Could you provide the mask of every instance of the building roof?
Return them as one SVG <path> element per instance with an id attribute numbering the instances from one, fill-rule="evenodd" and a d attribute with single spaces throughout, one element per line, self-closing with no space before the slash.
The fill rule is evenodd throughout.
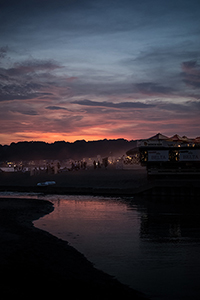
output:
<path id="1" fill-rule="evenodd" d="M 170 139 L 168 137 L 160 133 L 157 134 L 149 138 L 149 140 L 163 140 Z"/>

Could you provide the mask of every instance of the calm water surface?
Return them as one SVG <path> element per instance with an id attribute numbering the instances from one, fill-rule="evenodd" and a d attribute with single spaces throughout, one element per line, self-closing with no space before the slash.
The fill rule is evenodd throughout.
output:
<path id="1" fill-rule="evenodd" d="M 152 299 L 166 300 L 171 299 L 175 300 L 184 299 L 200 299 L 200 286 L 199 282 L 200 274 L 200 207 L 195 204 L 163 204 L 148 202 L 147 203 L 132 199 L 109 198 L 85 196 L 46 196 L 47 199 L 51 200 L 54 204 L 55 209 L 52 213 L 34 222 L 34 225 L 49 232 L 58 237 L 68 241 L 71 245 L 84 254 L 98 268 L 114 276 L 122 282 L 129 285 L 133 288 L 142 292 Z"/>

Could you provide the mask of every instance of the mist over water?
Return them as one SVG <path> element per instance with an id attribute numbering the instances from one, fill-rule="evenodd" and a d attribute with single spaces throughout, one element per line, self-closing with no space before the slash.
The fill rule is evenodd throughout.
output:
<path id="1" fill-rule="evenodd" d="M 84 196 L 47 196 L 54 204 L 55 210 L 50 214 L 34 222 L 35 226 L 45 230 L 67 241 L 74 247 L 85 255 L 88 259 L 94 263 L 95 267 L 104 271 L 114 276 L 122 282 L 131 286 L 131 287 L 144 293 L 152 299 L 199 299 L 200 295 L 199 281 L 200 265 L 199 253 L 200 251 L 200 207 L 195 204 L 172 204 L 137 201 L 132 198 L 123 199 L 121 198 L 111 198 Z"/>

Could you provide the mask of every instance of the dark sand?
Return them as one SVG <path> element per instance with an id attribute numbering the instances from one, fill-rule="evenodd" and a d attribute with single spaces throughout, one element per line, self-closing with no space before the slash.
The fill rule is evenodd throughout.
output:
<path id="1" fill-rule="evenodd" d="M 6 173 L 0 172 L 0 191 L 34 192 L 48 194 L 84 195 L 121 196 L 135 196 L 154 197 L 157 195 L 160 200 L 163 196 L 167 200 L 170 198 L 181 199 L 190 197 L 197 199 L 200 194 L 200 178 L 197 176 L 171 176 L 169 175 L 165 177 L 159 176 L 156 178 L 149 180 L 147 178 L 147 170 L 143 167 L 137 166 L 133 169 L 123 170 L 113 168 L 109 166 L 108 170 L 103 169 L 95 169 L 91 168 L 87 170 L 72 171 L 55 174 L 46 174 L 46 173 L 30 176 L 30 173 L 22 173 L 18 172 L 14 173 Z M 37 186 L 37 182 L 54 181 L 57 183 L 51 186 Z"/>
<path id="2" fill-rule="evenodd" d="M 81 254 L 65 242 L 55 237 L 44 231 L 38 229 L 33 226 L 32 221 L 37 219 L 47 213 L 50 213 L 53 209 L 52 205 L 49 201 L 37 200 L 16 199 L 0 198 L 0 272 L 1 278 L 0 285 L 1 289 L 0 291 L 1 299 L 6 299 L 14 296 L 23 299 L 33 299 L 38 296 L 47 298 L 49 296 L 57 297 L 55 299 L 68 298 L 80 299 L 85 296 L 88 299 L 114 299 L 117 297 L 121 299 L 143 299 L 143 297 L 135 291 L 123 285 L 108 275 L 95 269 L 91 263 Z"/>
<path id="3" fill-rule="evenodd" d="M 97 169 L 95 170 L 91 168 L 87 170 L 72 171 L 56 174 L 57 175 L 44 173 L 32 176 L 28 173 L 0 173 L 0 191 L 8 191 L 53 193 L 58 194 L 75 194 L 106 195 L 113 195 L 117 196 L 124 195 L 131 195 L 141 186 L 147 184 L 147 174 L 145 168 L 137 167 L 133 170 L 117 170 L 113 168 L 108 168 L 108 170 L 103 169 Z M 55 181 L 57 185 L 44 187 L 38 187 L 37 183 L 46 181 Z"/>

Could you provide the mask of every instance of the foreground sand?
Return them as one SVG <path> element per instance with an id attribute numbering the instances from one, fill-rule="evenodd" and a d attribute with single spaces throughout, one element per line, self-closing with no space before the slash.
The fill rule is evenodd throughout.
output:
<path id="1" fill-rule="evenodd" d="M 53 207 L 51 203 L 47 201 L 39 200 L 14 199 L 0 198 L 0 252 L 1 298 L 6 299 L 10 297 L 18 296 L 22 299 L 28 299 L 38 297 L 56 296 L 56 299 L 67 298 L 73 298 L 78 299 L 85 297 L 88 299 L 114 299 L 118 297 L 121 299 L 145 299 L 135 291 L 121 284 L 108 275 L 95 269 L 89 261 L 81 254 L 65 242 L 55 237 L 44 231 L 38 229 L 33 226 L 32 221 L 52 211 Z"/>

